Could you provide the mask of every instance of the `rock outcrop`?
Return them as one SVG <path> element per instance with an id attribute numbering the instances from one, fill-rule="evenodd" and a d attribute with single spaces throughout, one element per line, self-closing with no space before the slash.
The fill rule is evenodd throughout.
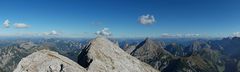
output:
<path id="1" fill-rule="evenodd" d="M 78 60 L 79 58 L 78 63 L 85 68 L 90 72 L 157 72 L 159 71 L 153 68 L 149 65 L 141 61 L 125 52 L 119 47 L 115 44 L 110 41 L 104 37 L 97 37 L 97 38 L 91 41 L 88 46 L 84 48 L 80 54 Z"/>
<path id="2" fill-rule="evenodd" d="M 136 47 L 135 45 L 130 45 L 132 46 L 128 46 L 123 49 L 124 51 L 130 54 Z"/>
<path id="3" fill-rule="evenodd" d="M 11 72 L 16 68 L 18 63 L 19 63 L 22 58 L 28 56 L 30 54 L 39 50 L 45 49 L 49 49 L 48 47 L 44 46 L 27 45 L 25 43 L 18 45 L 16 44 L 6 47 L 0 49 L 0 72 Z"/>
<path id="4" fill-rule="evenodd" d="M 73 61 L 63 56 L 58 54 L 58 53 L 47 50 L 43 50 L 33 53 L 30 55 L 22 59 L 19 63 L 17 67 L 14 71 L 15 72 L 86 72 L 86 70 L 82 67 Z"/>

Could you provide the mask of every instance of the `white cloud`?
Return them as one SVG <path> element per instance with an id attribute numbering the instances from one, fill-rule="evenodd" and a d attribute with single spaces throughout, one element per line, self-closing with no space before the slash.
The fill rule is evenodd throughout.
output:
<path id="1" fill-rule="evenodd" d="M 233 35 L 235 37 L 240 37 L 240 32 L 234 32 Z"/>
<path id="2" fill-rule="evenodd" d="M 9 28 L 10 26 L 10 21 L 8 19 L 3 22 L 3 26 L 6 28 Z"/>
<path id="3" fill-rule="evenodd" d="M 155 17 L 152 15 L 146 14 L 148 15 L 143 15 L 139 17 L 139 20 L 138 20 L 140 24 L 147 25 L 152 24 L 156 22 Z"/>
<path id="4" fill-rule="evenodd" d="M 99 36 L 111 36 L 112 34 L 109 30 L 108 28 L 104 28 L 101 30 L 96 32 L 95 34 Z"/>
<path id="5" fill-rule="evenodd" d="M 58 33 L 54 30 L 53 30 L 48 34 L 51 35 L 58 35 Z"/>
<path id="6" fill-rule="evenodd" d="M 4 33 L 0 34 L 0 36 L 1 36 L 5 37 L 3 36 L 8 37 L 14 36 L 13 37 L 15 36 L 24 37 L 30 37 L 39 36 L 39 33 L 38 32 L 24 31 L 25 32 L 20 31 L 18 32 L 12 32 L 6 33 L 2 34 Z"/>
<path id="7" fill-rule="evenodd" d="M 59 35 L 59 33 L 57 31 L 53 30 L 50 32 L 44 32 L 44 35 L 48 35 L 52 36 L 55 35 Z"/>
<path id="8" fill-rule="evenodd" d="M 14 26 L 15 24 L 15 28 L 29 28 L 30 26 L 24 23 L 15 23 Z"/>

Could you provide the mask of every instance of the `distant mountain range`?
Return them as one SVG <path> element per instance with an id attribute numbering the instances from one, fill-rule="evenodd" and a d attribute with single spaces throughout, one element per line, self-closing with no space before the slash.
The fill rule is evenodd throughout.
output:
<path id="1" fill-rule="evenodd" d="M 69 62 L 74 65 L 78 64 L 80 69 L 76 69 L 82 72 L 90 71 L 111 72 L 119 71 L 130 72 L 156 72 L 160 71 L 167 72 L 240 72 L 240 37 L 225 38 L 218 40 L 207 40 L 199 39 L 182 41 L 178 41 L 174 42 L 174 40 L 169 41 L 149 38 L 147 38 L 144 40 L 119 40 L 109 39 L 102 37 L 90 40 L 88 39 L 81 40 L 71 39 L 59 39 L 55 38 L 45 39 L 33 39 L 11 40 L 0 40 L 0 72 L 12 72 L 15 68 L 15 72 L 20 72 L 28 70 L 32 72 L 40 72 L 35 69 L 27 68 L 30 66 L 38 67 L 44 66 L 44 63 L 39 65 L 34 64 L 34 62 L 30 62 L 28 66 L 23 70 L 18 65 L 22 66 L 22 61 L 26 62 L 25 58 L 31 59 L 32 58 L 39 58 L 31 54 L 38 54 L 46 56 L 44 52 L 52 54 L 52 50 L 59 53 L 59 55 L 53 52 L 54 56 L 61 58 L 55 60 L 59 61 L 61 62 L 54 62 L 53 65 L 58 64 L 57 67 L 52 67 L 51 64 L 47 65 L 45 69 L 41 70 L 40 71 L 50 71 L 54 68 L 57 70 L 65 71 L 64 70 L 68 65 L 71 70 L 66 69 L 65 72 L 74 72 L 72 68 L 77 66 L 72 67 L 72 66 L 68 64 L 66 65 L 60 61 L 65 61 Z M 65 56 L 70 59 L 61 59 Z M 51 63 L 51 59 L 45 58 Z M 60 65 L 63 64 L 64 68 Z M 51 56 L 48 58 L 52 58 Z M 46 50 L 48 51 L 41 51 Z M 41 62 L 41 60 L 38 61 Z"/>

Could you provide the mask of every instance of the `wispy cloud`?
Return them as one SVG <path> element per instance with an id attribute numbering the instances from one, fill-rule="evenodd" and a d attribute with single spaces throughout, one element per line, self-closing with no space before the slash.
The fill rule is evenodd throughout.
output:
<path id="1" fill-rule="evenodd" d="M 161 37 L 166 38 L 174 38 L 179 36 L 167 33 L 163 33 L 161 36 Z"/>
<path id="2" fill-rule="evenodd" d="M 42 33 L 45 35 L 52 36 L 54 36 L 61 34 L 57 32 L 58 31 L 53 30 L 50 32 L 46 32 Z"/>
<path id="3" fill-rule="evenodd" d="M 188 33 L 190 34 L 183 34 L 184 37 L 200 37 L 202 35 L 198 34 L 194 34 Z"/>
<path id="4" fill-rule="evenodd" d="M 14 24 L 15 28 L 29 28 L 30 26 L 24 23 L 16 23 Z"/>
<path id="5" fill-rule="evenodd" d="M 0 35 L 1 36 L 5 37 L 9 37 L 13 36 L 14 38 L 14 36 L 27 37 L 35 37 L 33 36 L 37 37 L 35 36 L 40 36 L 38 32 L 24 31 L 25 32 L 20 31 L 18 32 L 12 32 L 1 34 Z"/>
<path id="6" fill-rule="evenodd" d="M 109 30 L 109 28 L 104 28 L 101 30 L 96 32 L 95 34 L 99 36 L 111 36 L 112 34 Z"/>
<path id="7" fill-rule="evenodd" d="M 9 28 L 10 26 L 10 21 L 8 19 L 4 21 L 3 24 L 4 28 Z"/>
<path id="8" fill-rule="evenodd" d="M 182 37 L 186 38 L 191 37 L 189 38 L 194 37 L 200 37 L 200 34 L 190 34 L 192 33 L 186 34 L 174 34 L 164 33 L 160 36 L 163 38 L 184 38 Z"/>
<path id="9" fill-rule="evenodd" d="M 140 24 L 147 25 L 152 24 L 156 22 L 155 17 L 152 15 L 146 14 L 148 15 L 144 15 L 140 16 L 138 20 Z"/>

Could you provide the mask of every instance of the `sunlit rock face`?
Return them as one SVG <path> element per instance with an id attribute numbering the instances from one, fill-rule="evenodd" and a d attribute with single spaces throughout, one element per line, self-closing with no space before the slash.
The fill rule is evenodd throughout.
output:
<path id="1" fill-rule="evenodd" d="M 19 63 L 17 67 L 14 71 L 15 72 L 86 72 L 86 70 L 82 67 L 73 61 L 63 56 L 58 54 L 58 53 L 47 50 L 43 50 L 33 53 L 30 55 L 22 59 Z"/>

